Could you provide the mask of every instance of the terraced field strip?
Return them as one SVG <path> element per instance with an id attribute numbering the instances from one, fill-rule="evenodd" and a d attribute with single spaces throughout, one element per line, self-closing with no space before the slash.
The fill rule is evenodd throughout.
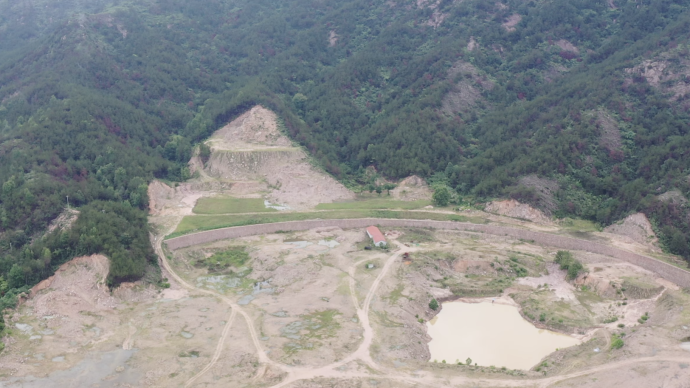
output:
<path id="1" fill-rule="evenodd" d="M 225 228 L 196 233 L 173 238 L 166 241 L 170 249 L 176 249 L 220 240 L 286 231 L 297 231 L 323 227 L 339 227 L 344 229 L 363 228 L 372 225 L 377 225 L 385 227 L 411 227 L 469 231 L 520 239 L 561 249 L 586 251 L 612 257 L 638 266 L 653 272 L 670 281 L 684 288 L 690 288 L 690 271 L 672 265 L 651 257 L 641 255 L 621 249 L 599 243 L 541 232 L 502 226 L 473 224 L 473 223 L 411 219 L 359 218 L 357 219 L 327 219 L 281 222 Z M 434 213 L 405 212 L 423 216 Z M 301 213 L 314 218 L 314 213 Z M 450 216 L 447 214 L 435 213 L 440 216 Z"/>
<path id="2" fill-rule="evenodd" d="M 277 212 L 276 209 L 266 207 L 262 198 L 246 198 L 224 197 L 207 197 L 205 198 L 200 198 L 193 209 L 194 214 L 236 214 L 243 213 L 266 212 Z"/>
<path id="3" fill-rule="evenodd" d="M 459 221 L 479 223 L 486 223 L 484 219 L 477 217 L 469 217 L 453 214 L 433 212 L 412 211 L 375 210 L 369 209 L 357 209 L 353 210 L 341 210 L 310 212 L 251 214 L 223 215 L 203 215 L 185 216 L 172 234 L 165 237 L 169 239 L 191 233 L 231 227 L 261 224 L 265 224 L 318 219 L 327 220 L 368 218 L 434 220 L 443 221 Z"/>
<path id="4" fill-rule="evenodd" d="M 409 210 L 420 209 L 426 206 L 431 205 L 431 201 L 426 200 L 410 201 L 405 201 L 386 199 L 380 199 L 376 198 L 374 199 L 357 200 L 344 202 L 323 203 L 316 206 L 316 210 L 345 210 L 386 209 L 396 209 Z"/>

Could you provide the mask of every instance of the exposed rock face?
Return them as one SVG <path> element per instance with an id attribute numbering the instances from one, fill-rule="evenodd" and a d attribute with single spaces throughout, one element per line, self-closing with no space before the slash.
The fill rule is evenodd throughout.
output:
<path id="1" fill-rule="evenodd" d="M 452 90 L 447 93 L 442 102 L 442 111 L 448 115 L 453 115 L 459 113 L 465 113 L 475 107 L 478 103 L 483 101 L 482 94 L 483 90 L 491 90 L 494 85 L 489 79 L 484 76 L 480 75 L 479 71 L 472 65 L 466 62 L 458 61 L 448 70 L 448 79 L 456 82 Z M 460 80 L 457 76 L 461 76 Z"/>
<path id="2" fill-rule="evenodd" d="M 391 191 L 392 196 L 397 199 L 405 201 L 430 200 L 432 196 L 432 192 L 431 190 L 423 179 L 415 175 L 413 175 L 401 181 L 396 188 Z"/>
<path id="3" fill-rule="evenodd" d="M 604 232 L 625 236 L 640 244 L 649 245 L 655 245 L 658 240 L 646 215 L 642 213 L 637 213 L 629 216 L 615 224 L 609 226 L 604 229 Z"/>
<path id="4" fill-rule="evenodd" d="M 518 181 L 518 184 L 529 188 L 533 188 L 539 198 L 539 202 L 537 206 L 549 217 L 558 207 L 554 195 L 560 188 L 557 181 L 551 179 L 541 178 L 534 174 L 521 177 Z"/>
<path id="5" fill-rule="evenodd" d="M 512 32 L 516 30 L 517 25 L 522 19 L 521 15 L 517 14 L 512 14 L 514 15 L 509 16 L 506 21 L 502 24 L 505 29 L 509 32 Z"/>
<path id="6" fill-rule="evenodd" d="M 671 101 L 676 101 L 686 96 L 690 91 L 690 85 L 684 81 L 690 76 L 690 60 L 683 57 L 679 57 L 677 53 L 671 51 L 663 53 L 652 59 L 645 60 L 635 67 L 624 70 L 632 77 L 643 77 L 648 83 L 662 92 L 668 95 Z M 626 85 L 632 84 L 633 80 L 632 78 L 626 81 Z"/>
<path id="7" fill-rule="evenodd" d="M 496 201 L 491 202 L 486 206 L 485 211 L 511 217 L 529 220 L 536 223 L 549 225 L 553 223 L 551 219 L 538 209 L 535 209 L 528 205 L 524 204 L 512 199 L 508 200 Z"/>
<path id="8" fill-rule="evenodd" d="M 564 39 L 555 42 L 554 43 L 564 51 L 572 52 L 578 54 L 579 54 L 579 49 L 570 42 Z"/>
<path id="9" fill-rule="evenodd" d="M 622 140 L 619 126 L 617 121 L 606 111 L 604 109 L 597 111 L 596 115 L 597 119 L 597 123 L 600 128 L 601 132 L 600 144 L 609 150 L 620 150 L 622 147 Z"/>
<path id="10" fill-rule="evenodd" d="M 254 186 L 264 183 L 268 186 L 266 198 L 272 202 L 285 205 L 296 210 L 311 208 L 320 203 L 327 203 L 340 200 L 354 199 L 354 194 L 331 176 L 313 166 L 307 154 L 300 148 L 296 146 L 279 130 L 277 117 L 275 113 L 261 106 L 256 106 L 214 133 L 207 143 L 212 151 L 211 156 L 202 173 L 212 179 L 224 182 L 232 182 L 234 188 L 239 183 L 246 185 L 250 182 L 255 182 Z"/>
<path id="11" fill-rule="evenodd" d="M 680 190 L 676 189 L 675 190 L 671 190 L 664 193 L 656 197 L 661 201 L 677 205 L 684 205 L 688 203 L 688 200 L 683 194 Z"/>

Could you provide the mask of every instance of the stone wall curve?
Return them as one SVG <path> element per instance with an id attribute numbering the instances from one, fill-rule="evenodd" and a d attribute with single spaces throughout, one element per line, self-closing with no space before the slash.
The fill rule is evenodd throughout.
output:
<path id="1" fill-rule="evenodd" d="M 585 251 L 615 258 L 635 265 L 655 273 L 668 280 L 684 288 L 690 288 L 690 271 L 680 268 L 651 257 L 641 255 L 618 248 L 595 242 L 541 232 L 502 226 L 475 224 L 462 222 L 421 220 L 367 218 L 355 219 L 312 220 L 282 222 L 232 227 L 194 233 L 170 239 L 165 241 L 168 247 L 173 250 L 200 244 L 209 243 L 215 241 L 270 233 L 307 230 L 322 227 L 339 227 L 344 229 L 359 228 L 364 228 L 371 225 L 390 227 L 411 227 L 469 231 L 533 241 L 537 243 L 561 249 Z"/>

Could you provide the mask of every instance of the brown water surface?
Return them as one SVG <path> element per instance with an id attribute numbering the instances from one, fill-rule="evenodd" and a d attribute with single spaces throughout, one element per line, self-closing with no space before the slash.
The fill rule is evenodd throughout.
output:
<path id="1" fill-rule="evenodd" d="M 432 361 L 454 363 L 458 360 L 464 363 L 469 356 L 474 364 L 528 370 L 534 366 L 545 356 L 559 349 L 579 344 L 578 340 L 566 335 L 537 328 L 522 318 L 516 307 L 488 302 L 478 303 L 448 302 L 443 304 L 443 310 L 427 324 L 428 332 L 432 339 L 429 345 Z"/>

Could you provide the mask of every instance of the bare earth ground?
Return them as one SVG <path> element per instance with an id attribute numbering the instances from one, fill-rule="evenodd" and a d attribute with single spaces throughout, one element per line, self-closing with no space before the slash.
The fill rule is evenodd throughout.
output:
<path id="1" fill-rule="evenodd" d="M 135 387 L 490 387 L 646 387 L 650 386 L 685 387 L 690 379 L 690 352 L 681 348 L 682 341 L 690 341 L 690 295 L 673 284 L 641 268 L 606 257 L 578 251 L 574 253 L 588 271 L 571 283 L 553 261 L 555 249 L 509 238 L 466 232 L 418 229 L 383 229 L 391 246 L 390 251 L 363 249 L 369 243 L 363 231 L 326 228 L 221 241 L 167 252 L 161 242 L 192 209 L 198 198 L 220 194 L 257 197 L 283 194 L 261 169 L 277 160 L 263 157 L 269 152 L 302 153 L 282 139 L 270 111 L 257 107 L 218 132 L 209 142 L 216 152 L 243 152 L 250 164 L 226 157 L 204 167 L 198 158 L 192 161 L 200 176 L 173 188 L 157 181 L 150 185 L 152 236 L 163 274 L 172 286 L 166 290 L 133 282 L 110 292 L 104 284 L 109 261 L 103 256 L 80 257 L 63 266 L 54 277 L 38 285 L 25 303 L 6 319 L 11 332 L 0 356 L 0 387 L 60 387 L 64 386 Z M 430 298 L 476 302 L 488 297 L 518 307 L 524 317 L 535 325 L 571 335 L 583 341 L 581 345 L 560 350 L 545 357 L 546 366 L 523 371 L 431 363 L 425 323 L 437 315 L 428 306 Z M 493 214 L 471 209 L 452 213 L 485 219 L 489 223 L 577 236 L 648 254 L 655 248 L 639 237 L 647 232 L 641 220 L 627 221 L 610 231 L 584 233 L 565 228 L 528 208 L 520 213 Z M 282 203 L 311 204 L 336 200 L 349 193 L 316 170 L 304 159 L 304 170 L 314 186 L 312 191 L 299 176 L 286 175 L 284 185 L 302 190 L 298 203 L 287 197 Z M 198 261 L 237 245 L 245 248 L 251 259 L 239 267 L 213 272 Z M 412 176 L 400 184 L 394 197 L 409 200 L 428 198 L 430 192 L 422 180 Z M 625 347 L 610 350 L 611 334 L 624 334 Z M 244 174 L 245 180 L 231 180 L 221 172 Z M 650 318 L 644 324 L 637 321 L 647 312 Z M 505 208 L 522 209 L 521 203 Z"/>
<path id="2" fill-rule="evenodd" d="M 548 225 L 553 224 L 553 221 L 541 211 L 530 206 L 511 199 L 509 200 L 493 201 L 486 206 L 485 211 L 511 217 L 529 220 L 538 223 Z"/>
<path id="3" fill-rule="evenodd" d="M 122 290 L 109 294 L 102 284 L 108 262 L 101 256 L 78 259 L 63 268 L 34 298 L 26 302 L 10 320 L 16 332 L 0 360 L 7 384 L 30 381 L 16 376 L 50 377 L 35 381 L 37 387 L 65 376 L 108 386 L 245 386 L 268 387 L 353 386 L 492 386 L 607 386 L 624 383 L 632 387 L 646 387 L 649 381 L 664 380 L 672 387 L 690 377 L 684 366 L 690 361 L 690 353 L 679 348 L 681 339 L 690 336 L 690 295 L 643 269 L 587 253 L 575 252 L 590 272 L 573 284 L 564 280 L 565 274 L 551 263 L 554 250 L 524 242 L 463 232 L 416 230 L 384 230 L 394 247 L 390 252 L 362 249 L 367 239 L 362 231 L 324 228 L 301 232 L 249 237 L 187 248 L 160 256 L 173 286 L 163 292 L 140 286 L 138 299 L 133 302 L 119 296 Z M 501 371 L 484 368 L 430 363 L 424 322 L 436 316 L 427 306 L 433 293 L 454 294 L 471 303 L 478 299 L 461 294 L 470 287 L 482 288 L 499 281 L 503 289 L 498 302 L 516 305 L 526 314 L 536 309 L 549 312 L 547 323 L 533 323 L 572 334 L 585 341 L 582 345 L 556 352 L 545 359 L 550 367 L 540 371 Z M 228 273 L 210 273 L 194 261 L 231 246 L 246 246 L 252 261 Z M 626 332 L 625 345 L 620 351 L 607 349 L 610 333 Z M 516 282 L 509 280 L 513 257 L 529 274 Z M 637 319 L 647 311 L 651 317 L 647 323 L 637 324 Z M 620 317 L 616 322 L 603 323 L 613 316 Z M 623 294 L 614 290 L 627 286 Z"/>
<path id="4" fill-rule="evenodd" d="M 407 201 L 426 200 L 430 200 L 432 197 L 432 191 L 423 179 L 414 175 L 402 180 L 391 192 L 391 194 L 395 199 Z"/>
<path id="5" fill-rule="evenodd" d="M 301 149 L 292 145 L 288 138 L 278 130 L 277 119 L 274 113 L 260 106 L 256 106 L 249 111 L 215 133 L 207 142 L 212 150 L 212 155 L 204 170 L 206 175 L 225 181 L 264 182 L 267 186 L 267 198 L 272 202 L 288 206 L 292 209 L 309 209 L 320 203 L 326 203 L 338 200 L 354 199 L 354 194 L 330 176 L 319 170 L 311 164 L 305 152 Z"/>

